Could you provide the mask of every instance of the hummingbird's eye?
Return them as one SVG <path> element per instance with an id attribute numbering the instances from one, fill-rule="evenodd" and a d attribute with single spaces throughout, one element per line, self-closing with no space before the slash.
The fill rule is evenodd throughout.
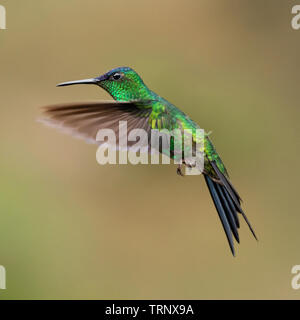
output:
<path id="1" fill-rule="evenodd" d="M 112 75 L 112 79 L 114 80 L 118 80 L 121 79 L 123 75 L 120 73 L 115 73 Z"/>

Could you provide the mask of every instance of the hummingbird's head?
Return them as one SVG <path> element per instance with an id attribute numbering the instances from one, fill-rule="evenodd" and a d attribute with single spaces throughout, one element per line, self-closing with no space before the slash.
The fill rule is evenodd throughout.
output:
<path id="1" fill-rule="evenodd" d="M 100 76 L 93 78 L 81 80 L 66 82 L 58 84 L 57 86 L 65 86 L 77 84 L 95 84 L 106 90 L 115 100 L 120 101 L 130 101 L 135 100 L 144 99 L 148 98 L 150 92 L 139 75 L 132 69 L 128 67 L 120 67 L 111 70 L 104 74 Z"/>

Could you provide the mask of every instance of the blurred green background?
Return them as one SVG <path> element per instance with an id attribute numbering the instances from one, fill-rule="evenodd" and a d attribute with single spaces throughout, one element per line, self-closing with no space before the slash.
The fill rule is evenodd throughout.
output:
<path id="1" fill-rule="evenodd" d="M 64 298 L 109 299 L 300 299 L 300 292 L 291 288 L 291 267 L 300 263 L 299 163 L 299 102 L 300 32 L 291 28 L 291 8 L 298 1 L 276 0 L 226 0 L 147 1 L 57 0 L 0 0 L 7 10 L 7 30 L 0 30 L 0 74 L 1 106 L 0 129 L 0 262 L 7 270 L 7 290 L 0 290 L 0 299 L 60 299 Z M 115 67 L 124 65 L 134 67 L 152 89 L 185 111 L 207 131 L 214 131 L 211 136 L 230 173 L 231 179 L 243 198 L 245 210 L 260 239 L 257 244 L 243 220 L 240 231 L 241 244 L 237 246 L 237 258 L 232 258 L 221 224 L 202 178 L 193 176 L 182 178 L 177 176 L 175 165 L 101 166 L 96 162 L 96 147 L 46 127 L 37 122 L 41 106 L 62 102 L 81 101 L 110 98 L 102 89 L 92 86 L 54 87 L 59 82 L 97 76 Z"/>

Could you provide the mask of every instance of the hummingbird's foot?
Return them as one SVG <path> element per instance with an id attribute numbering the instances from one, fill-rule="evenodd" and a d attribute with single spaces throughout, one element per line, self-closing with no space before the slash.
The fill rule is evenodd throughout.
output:
<path id="1" fill-rule="evenodd" d="M 195 161 L 193 162 L 186 160 L 184 160 L 183 163 L 185 165 L 189 168 L 195 168 L 196 166 L 196 162 Z"/>
<path id="2" fill-rule="evenodd" d="M 180 165 L 182 164 L 178 165 L 177 170 L 177 174 L 183 177 L 184 175 L 182 171 L 182 165 Z"/>

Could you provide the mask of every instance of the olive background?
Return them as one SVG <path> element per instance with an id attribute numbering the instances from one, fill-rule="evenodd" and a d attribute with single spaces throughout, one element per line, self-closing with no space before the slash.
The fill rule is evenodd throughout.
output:
<path id="1" fill-rule="evenodd" d="M 0 265 L 5 266 L 7 274 L 7 290 L 0 290 L 1 299 L 299 299 L 300 292 L 291 288 L 292 267 L 300 263 L 299 160 L 299 104 L 300 32 L 291 28 L 291 9 L 298 1 L 276 0 L 232 0 L 222 1 L 200 0 L 153 0 L 149 1 L 55 0 L 0 0 L 7 10 L 7 30 L 0 30 L 0 151 Z M 130 66 L 138 72 L 150 88 L 179 107 L 207 131 L 212 131 L 211 138 L 226 165 L 233 183 L 243 198 L 244 208 L 259 237 L 256 243 L 243 220 L 240 229 L 241 244 L 236 246 L 237 256 L 232 257 L 220 222 L 202 177 L 196 176 L 178 177 L 175 165 L 99 165 L 96 161 L 96 147 L 44 126 L 35 120 L 41 115 L 40 107 L 57 103 L 110 99 L 108 94 L 95 86 L 54 87 L 59 82 L 97 76 L 117 66 Z"/>

